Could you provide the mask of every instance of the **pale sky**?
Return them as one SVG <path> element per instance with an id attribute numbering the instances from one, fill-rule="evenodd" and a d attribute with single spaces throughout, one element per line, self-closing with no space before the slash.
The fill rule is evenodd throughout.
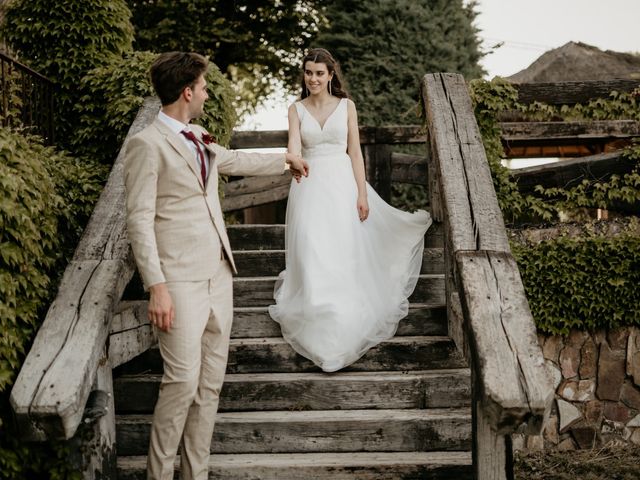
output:
<path id="1" fill-rule="evenodd" d="M 481 63 L 488 72 L 487 79 L 497 75 L 508 76 L 525 68 L 546 51 L 561 46 L 570 41 L 583 42 L 600 48 L 624 52 L 640 52 L 640 0 L 479 0 L 477 10 L 479 14 L 476 20 L 485 51 L 503 41 L 502 45 L 484 58 Z M 287 106 L 296 99 L 281 94 L 272 96 L 258 113 L 244 122 L 239 128 L 243 130 L 275 130 L 287 128 Z"/>

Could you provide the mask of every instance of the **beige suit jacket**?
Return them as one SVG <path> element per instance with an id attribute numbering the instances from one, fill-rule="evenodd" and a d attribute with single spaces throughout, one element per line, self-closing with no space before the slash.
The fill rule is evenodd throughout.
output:
<path id="1" fill-rule="evenodd" d="M 195 156 L 182 139 L 157 118 L 152 124 L 131 138 L 126 147 L 124 166 L 128 236 L 145 288 L 167 281 L 196 281 L 211 279 L 221 259 L 221 247 L 225 250 L 233 270 L 237 274 L 224 222 L 218 192 L 218 174 L 239 175 L 277 175 L 285 172 L 285 159 L 283 154 L 260 154 L 228 150 L 216 144 L 203 145 L 209 152 L 209 173 L 206 186 L 203 184 Z M 190 127 L 199 140 L 205 130 L 195 124 Z"/>

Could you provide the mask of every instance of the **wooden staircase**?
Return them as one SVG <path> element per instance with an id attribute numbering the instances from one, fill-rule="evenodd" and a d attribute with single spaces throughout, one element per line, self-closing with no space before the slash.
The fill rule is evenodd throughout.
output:
<path id="1" fill-rule="evenodd" d="M 370 350 L 359 362 L 340 372 L 326 375 L 282 340 L 278 324 L 270 319 L 266 306 L 272 303 L 274 278 L 284 267 L 284 227 L 280 225 L 230 226 L 229 233 L 240 275 L 234 282 L 235 313 L 227 372 L 211 450 L 210 479 L 328 479 L 471 478 L 471 426 L 470 373 L 452 341 L 447 335 L 442 238 L 442 229 L 433 226 L 427 234 L 422 274 L 413 296 L 409 316 L 401 322 L 396 337 Z M 153 348 L 114 371 L 114 385 L 118 458 L 118 479 L 144 479 L 151 417 L 161 377 L 162 365 L 158 349 Z"/>

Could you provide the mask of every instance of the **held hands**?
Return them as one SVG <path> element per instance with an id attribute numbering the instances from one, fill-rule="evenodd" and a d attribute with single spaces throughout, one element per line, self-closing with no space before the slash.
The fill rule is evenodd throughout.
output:
<path id="1" fill-rule="evenodd" d="M 358 195 L 357 204 L 357 208 L 360 221 L 363 222 L 368 218 L 369 214 L 369 207 L 367 197 L 366 195 Z"/>
<path id="2" fill-rule="evenodd" d="M 151 324 L 156 326 L 163 331 L 168 332 L 172 325 L 175 315 L 175 311 L 171 297 L 165 283 L 160 283 L 150 287 L 150 297 L 148 309 L 148 318 Z"/>
<path id="3" fill-rule="evenodd" d="M 299 155 L 294 154 L 287 152 L 285 155 L 286 163 L 289 167 L 291 173 L 298 183 L 300 182 L 302 176 L 308 177 L 309 171 L 309 167 L 305 160 Z"/>

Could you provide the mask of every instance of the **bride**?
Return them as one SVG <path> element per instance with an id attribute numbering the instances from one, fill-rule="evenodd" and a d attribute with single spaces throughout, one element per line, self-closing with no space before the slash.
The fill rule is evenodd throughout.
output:
<path id="1" fill-rule="evenodd" d="M 385 203 L 366 182 L 363 158 L 360 146 L 356 107 L 345 91 L 337 62 L 327 50 L 318 48 L 310 51 L 304 58 L 301 100 L 291 105 L 288 112 L 289 128 L 288 151 L 300 155 L 309 163 L 310 176 L 300 183 L 292 182 L 287 206 L 285 239 L 286 269 L 279 274 L 274 293 L 276 304 L 269 307 L 270 316 L 280 324 L 283 337 L 297 352 L 311 360 L 326 372 L 336 371 L 356 361 L 371 347 L 394 336 L 399 322 L 408 312 L 408 298 L 415 288 L 422 263 L 424 235 L 431 223 L 430 215 L 424 211 L 409 213 L 398 210 Z"/>

